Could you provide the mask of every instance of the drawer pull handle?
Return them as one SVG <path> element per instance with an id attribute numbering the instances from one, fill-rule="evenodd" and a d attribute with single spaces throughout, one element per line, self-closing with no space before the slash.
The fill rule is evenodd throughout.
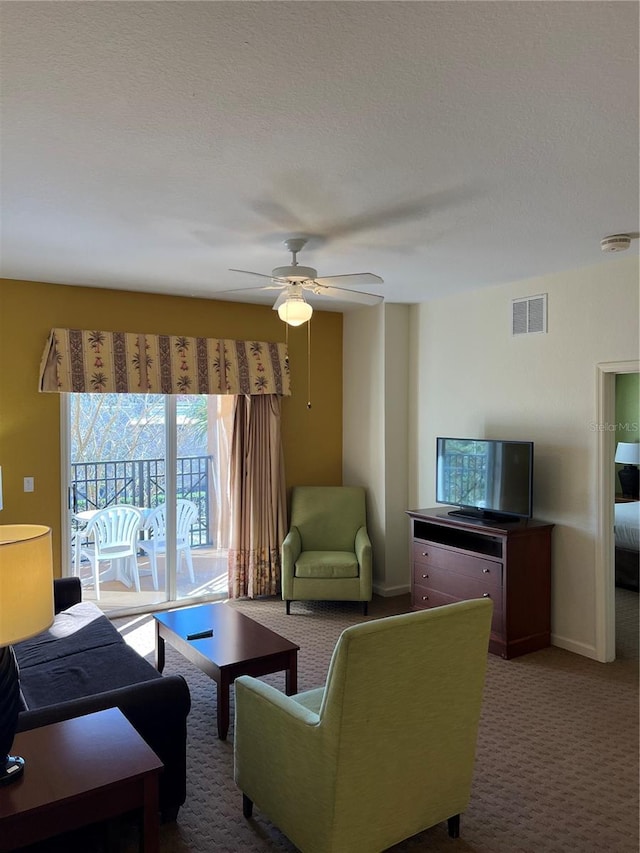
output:
<path id="1" fill-rule="evenodd" d="M 484 594 L 483 592 L 483 597 L 485 598 L 489 598 L 491 597 L 489 593 L 485 592 Z"/>
<path id="2" fill-rule="evenodd" d="M 427 601 L 429 600 L 429 596 L 425 595 L 421 597 L 423 601 Z"/>
<path id="3" fill-rule="evenodd" d="M 427 574 L 422 574 L 422 579 L 428 579 L 429 577 L 429 575 Z"/>
<path id="4" fill-rule="evenodd" d="M 490 573 L 490 569 L 488 568 L 483 568 L 483 573 Z"/>
<path id="5" fill-rule="evenodd" d="M 428 556 L 428 552 L 424 551 L 426 552 L 422 552 L 422 556 L 424 557 Z"/>

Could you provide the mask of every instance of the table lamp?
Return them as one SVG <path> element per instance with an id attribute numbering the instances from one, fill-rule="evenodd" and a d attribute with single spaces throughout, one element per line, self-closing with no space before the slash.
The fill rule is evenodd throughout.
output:
<path id="1" fill-rule="evenodd" d="M 634 498 L 638 498 L 640 491 L 640 474 L 637 466 L 640 464 L 640 443 L 628 442 L 618 442 L 614 462 L 621 463 L 625 466 L 619 470 L 618 475 L 622 491 L 623 497 Z"/>
<path id="2" fill-rule="evenodd" d="M 50 626 L 54 618 L 51 528 L 40 525 L 0 525 L 0 785 L 7 784 L 22 776 L 25 761 L 22 757 L 9 755 L 16 730 L 20 705 L 19 672 L 12 644 L 36 635 Z"/>

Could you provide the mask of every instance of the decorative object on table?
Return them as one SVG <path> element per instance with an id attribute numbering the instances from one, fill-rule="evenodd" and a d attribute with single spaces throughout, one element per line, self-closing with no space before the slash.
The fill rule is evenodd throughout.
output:
<path id="1" fill-rule="evenodd" d="M 617 472 L 619 478 L 623 496 L 638 499 L 640 496 L 640 474 L 637 466 L 640 464 L 640 443 L 635 442 L 618 442 L 614 461 L 625 466 Z"/>
<path id="2" fill-rule="evenodd" d="M 9 754 L 16 730 L 20 705 L 19 672 L 12 645 L 42 632 L 53 623 L 54 615 L 51 529 L 41 525 L 0 525 L 0 785 L 7 784 L 23 775 L 24 758 Z"/>
<path id="3" fill-rule="evenodd" d="M 305 299 L 304 291 L 312 295 L 335 298 L 364 305 L 375 305 L 383 300 L 383 296 L 347 289 L 357 285 L 374 285 L 383 283 L 383 279 L 379 276 L 369 273 L 344 274 L 319 278 L 316 269 L 299 265 L 297 256 L 308 240 L 303 237 L 290 237 L 283 242 L 292 256 L 291 265 L 273 268 L 270 275 L 243 270 L 231 269 L 231 271 L 261 278 L 270 279 L 270 283 L 258 288 L 242 288 L 248 290 L 258 289 L 267 290 L 281 290 L 282 292 L 273 305 L 281 320 L 292 326 L 298 326 L 310 320 L 314 309 Z"/>

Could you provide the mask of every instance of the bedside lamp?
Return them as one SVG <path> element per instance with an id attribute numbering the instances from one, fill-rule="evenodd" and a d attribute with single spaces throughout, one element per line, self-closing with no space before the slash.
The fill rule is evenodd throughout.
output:
<path id="1" fill-rule="evenodd" d="M 625 465 L 618 473 L 619 478 L 622 491 L 624 497 L 637 498 L 640 496 L 640 474 L 637 466 L 640 464 L 640 443 L 636 443 L 618 442 L 615 457 L 615 462 Z"/>
<path id="2" fill-rule="evenodd" d="M 36 635 L 50 626 L 54 618 L 51 530 L 45 525 L 0 525 L 0 785 L 8 784 L 22 775 L 25 761 L 22 757 L 9 755 L 15 734 L 20 706 L 19 672 L 12 644 Z"/>

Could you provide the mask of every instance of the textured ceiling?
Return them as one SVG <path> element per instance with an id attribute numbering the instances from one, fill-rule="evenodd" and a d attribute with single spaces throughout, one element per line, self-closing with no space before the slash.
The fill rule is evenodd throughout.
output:
<path id="1" fill-rule="evenodd" d="M 610 261 L 598 248 L 602 236 L 638 232 L 638 3 L 627 2 L 2 2 L 1 273 L 6 277 L 218 298 L 221 290 L 252 286 L 256 281 L 228 271 L 229 266 L 266 273 L 290 260 L 282 241 L 292 233 L 312 236 L 299 261 L 317 268 L 320 276 L 369 271 L 385 278 L 378 290 L 390 302 L 415 302 L 485 286 Z M 273 302 L 274 292 L 241 291 L 220 298 Z"/>

